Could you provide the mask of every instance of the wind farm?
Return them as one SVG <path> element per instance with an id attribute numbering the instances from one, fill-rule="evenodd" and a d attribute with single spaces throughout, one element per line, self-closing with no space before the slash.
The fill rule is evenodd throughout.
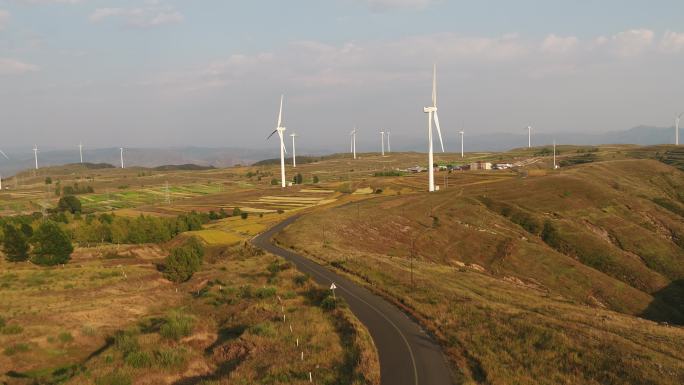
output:
<path id="1" fill-rule="evenodd" d="M 191 385 L 476 385 L 681 385 L 684 375 L 684 149 L 680 146 L 681 96 L 674 83 L 684 57 L 684 35 L 671 17 L 684 11 L 683 5 L 618 4 L 457 3 L 433 1 L 320 2 L 311 7 L 276 1 L 213 4 L 210 13 L 198 3 L 162 0 L 112 5 L 77 1 L 0 3 L 0 26 L 7 48 L 0 57 L 2 138 L 0 165 L 0 384 Z"/>

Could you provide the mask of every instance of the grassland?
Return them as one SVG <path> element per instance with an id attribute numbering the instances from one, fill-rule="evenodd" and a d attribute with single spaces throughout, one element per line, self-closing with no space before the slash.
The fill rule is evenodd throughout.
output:
<path id="1" fill-rule="evenodd" d="M 93 186 L 94 193 L 78 195 L 88 211 L 112 211 L 121 216 L 160 215 L 237 209 L 248 214 L 213 221 L 198 232 L 184 234 L 165 245 L 79 247 L 71 264 L 49 270 L 29 265 L 0 264 L 0 315 L 6 323 L 1 328 L 0 382 L 23 383 L 65 381 L 78 384 L 153 383 L 204 384 L 307 383 L 310 370 L 317 384 L 377 383 L 377 358 L 367 333 L 344 307 L 331 311 L 321 307 L 322 292 L 283 261 L 244 247 L 244 241 L 290 215 L 306 214 L 279 236 L 277 241 L 350 276 L 401 305 L 437 337 L 464 384 L 679 384 L 684 382 L 683 304 L 684 252 L 684 178 L 678 168 L 679 151 L 672 147 L 601 146 L 597 147 L 559 146 L 561 170 L 551 170 L 552 159 L 542 147 L 499 153 L 438 154 L 438 164 L 462 164 L 480 160 L 517 164 L 515 170 L 436 173 L 440 193 L 425 195 L 426 175 L 391 172 L 426 163 L 424 153 L 361 154 L 358 161 L 339 155 L 287 169 L 288 178 L 300 172 L 306 184 L 282 190 L 270 184 L 278 165 L 187 171 L 178 170 L 49 168 L 21 174 L 3 182 L 11 189 L 0 192 L 0 213 L 10 215 L 48 209 L 56 205 L 55 182 Z M 168 249 L 190 235 L 200 237 L 209 248 L 205 266 L 190 282 L 175 286 L 164 280 L 157 269 Z"/>

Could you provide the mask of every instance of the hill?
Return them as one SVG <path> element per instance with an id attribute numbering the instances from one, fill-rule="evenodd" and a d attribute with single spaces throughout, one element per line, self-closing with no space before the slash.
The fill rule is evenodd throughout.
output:
<path id="1" fill-rule="evenodd" d="M 454 365 L 462 368 L 463 382 L 494 383 L 677 384 L 684 378 L 684 365 L 676 352 L 684 349 L 684 331 L 649 321 L 684 324 L 684 193 L 684 172 L 654 159 L 602 160 L 613 156 L 599 151 L 591 163 L 565 168 L 558 172 L 524 173 L 451 173 L 448 188 L 436 194 L 398 194 L 396 186 L 408 182 L 399 177 L 369 182 L 386 193 L 376 198 L 305 216 L 279 236 L 278 243 L 294 248 L 351 275 L 398 302 L 441 339 Z"/>

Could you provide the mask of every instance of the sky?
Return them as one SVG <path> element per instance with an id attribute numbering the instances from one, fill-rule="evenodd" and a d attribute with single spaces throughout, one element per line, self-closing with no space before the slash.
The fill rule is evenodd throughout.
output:
<path id="1" fill-rule="evenodd" d="M 458 131 L 465 130 L 468 135 L 522 132 L 529 123 L 539 132 L 602 132 L 628 129 L 636 125 L 672 126 L 676 115 L 684 110 L 684 3 L 680 0 L 644 1 L 622 0 L 519 0 L 515 1 L 391 0 L 0 0 L 0 148 L 67 148 L 81 142 L 90 147 L 144 147 L 193 146 L 278 148 L 264 140 L 275 127 L 280 94 L 285 94 L 285 123 L 289 133 L 297 132 L 302 148 L 348 149 L 350 129 L 358 125 L 360 142 L 380 144 L 380 129 L 390 129 L 397 147 L 423 143 L 427 124 L 422 108 L 430 103 L 432 64 L 437 64 L 439 114 L 447 145 L 457 146 Z"/>

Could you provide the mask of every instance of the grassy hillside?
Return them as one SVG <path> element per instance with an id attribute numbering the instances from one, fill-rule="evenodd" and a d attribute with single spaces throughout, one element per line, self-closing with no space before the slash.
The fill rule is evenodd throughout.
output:
<path id="1" fill-rule="evenodd" d="M 408 194 L 385 196 L 308 215 L 282 233 L 278 241 L 350 273 L 404 305 L 441 339 L 454 363 L 462 369 L 463 382 L 498 384 L 578 383 L 595 384 L 676 384 L 684 381 L 684 362 L 679 353 L 684 350 L 684 329 L 657 324 L 646 319 L 684 324 L 683 286 L 684 272 L 684 204 L 679 192 L 684 186 L 684 173 L 656 160 L 622 160 L 594 162 L 527 177 L 516 174 L 481 175 L 464 173 L 450 175 L 449 188 L 434 194 Z M 599 159 L 612 159 L 612 155 L 600 153 Z M 411 286 L 411 264 L 415 283 Z"/>

